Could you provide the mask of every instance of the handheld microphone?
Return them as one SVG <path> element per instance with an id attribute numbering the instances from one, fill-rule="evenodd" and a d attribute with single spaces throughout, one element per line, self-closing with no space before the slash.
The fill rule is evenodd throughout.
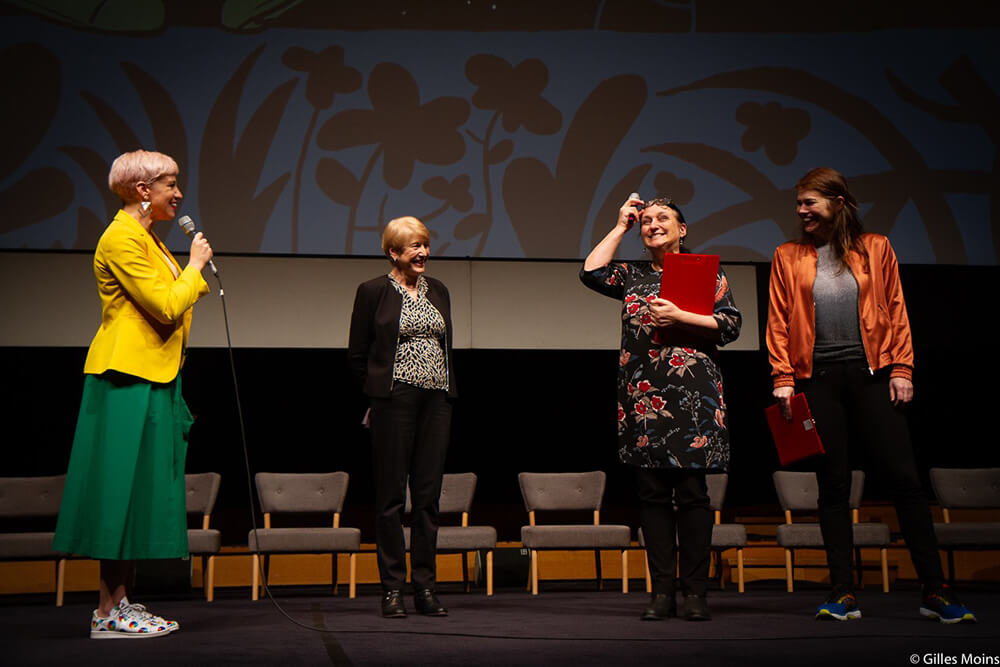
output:
<path id="1" fill-rule="evenodd" d="M 636 223 L 637 219 L 636 215 L 630 213 L 627 218 L 630 225 Z M 631 200 L 636 199 L 641 200 L 641 196 L 636 192 L 632 192 L 627 199 Z M 193 229 L 193 222 L 192 227 Z"/>
<path id="2" fill-rule="evenodd" d="M 196 232 L 195 224 L 193 220 L 190 216 L 184 215 L 178 219 L 177 223 L 178 225 L 186 235 L 193 238 Z M 218 276 L 218 271 L 211 259 L 208 263 L 213 274 Z"/>

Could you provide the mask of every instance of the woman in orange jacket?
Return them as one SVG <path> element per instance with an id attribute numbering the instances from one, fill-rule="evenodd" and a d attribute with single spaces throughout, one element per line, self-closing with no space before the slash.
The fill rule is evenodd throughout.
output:
<path id="1" fill-rule="evenodd" d="M 771 268 L 767 344 L 772 368 L 773 394 L 789 420 L 790 399 L 796 388 L 806 396 L 826 452 L 816 465 L 819 488 L 819 516 L 834 591 L 816 611 L 816 619 L 849 620 L 862 616 L 853 591 L 852 548 L 853 536 L 849 509 L 850 471 L 847 423 L 856 424 L 868 458 L 880 468 L 891 487 L 900 526 L 924 589 L 920 614 L 946 623 L 975 622 L 975 617 L 945 585 L 930 510 L 919 480 L 906 419 L 899 409 L 913 399 L 913 352 L 907 313 L 894 252 L 886 236 L 863 232 L 856 201 L 842 175 L 829 167 L 810 170 L 796 185 L 797 212 L 802 222 L 802 238 L 777 247 Z"/>
<path id="2" fill-rule="evenodd" d="M 122 206 L 101 237 L 94 256 L 94 271 L 102 306 L 102 322 L 90 346 L 84 368 L 84 389 L 54 542 L 56 551 L 84 555 L 100 560 L 99 607 L 92 613 L 90 638 L 146 638 L 166 635 L 178 629 L 178 624 L 149 613 L 143 605 L 129 602 L 125 592 L 134 577 L 135 559 L 187 557 L 188 553 L 184 475 L 188 431 L 193 421 L 181 394 L 180 372 L 190 328 L 192 305 L 209 290 L 200 272 L 214 253 L 200 232 L 192 240 L 188 265 L 182 269 L 152 229 L 154 222 L 172 220 L 183 197 L 178 184 L 178 164 L 165 154 L 140 150 L 118 156 L 109 173 L 109 187 L 122 201 Z"/>

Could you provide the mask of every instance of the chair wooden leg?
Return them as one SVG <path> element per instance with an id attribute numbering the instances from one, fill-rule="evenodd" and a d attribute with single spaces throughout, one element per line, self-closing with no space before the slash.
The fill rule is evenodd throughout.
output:
<path id="1" fill-rule="evenodd" d="M 531 550 L 530 554 L 531 570 L 531 591 L 532 595 L 538 595 L 538 554 L 537 550 Z"/>
<path id="2" fill-rule="evenodd" d="M 860 548 L 855 548 L 855 566 L 857 578 L 858 589 L 864 589 L 864 583 L 863 560 L 861 550 Z"/>
<path id="3" fill-rule="evenodd" d="M 643 552 L 645 568 L 645 574 L 646 592 L 652 594 L 652 588 L 651 573 L 649 567 L 648 553 L 644 550 Z"/>
<path id="4" fill-rule="evenodd" d="M 949 549 L 946 552 L 949 585 L 954 586 L 955 580 L 955 576 L 954 555 L 953 550 Z"/>
<path id="5" fill-rule="evenodd" d="M 463 551 L 461 554 L 462 562 L 462 571 L 464 588 L 466 593 L 469 593 L 471 589 L 469 576 L 468 575 L 468 552 Z"/>
<path id="6" fill-rule="evenodd" d="M 720 590 L 725 590 L 725 568 L 723 564 L 722 551 L 720 550 L 711 552 L 714 557 L 714 562 L 716 563 L 716 567 L 720 588 Z"/>
<path id="7" fill-rule="evenodd" d="M 205 589 L 206 598 L 207 602 L 214 602 L 215 561 L 216 557 L 215 555 L 210 555 L 207 559 L 207 575 L 204 579 L 203 585 Z M 204 562 L 203 564 L 203 570 L 205 567 Z"/>
<path id="8" fill-rule="evenodd" d="M 58 608 L 64 605 L 65 575 L 66 558 L 62 558 L 57 561 L 55 566 L 56 582 L 56 604 Z"/>
<path id="9" fill-rule="evenodd" d="M 793 592 L 794 588 L 793 579 L 793 563 L 791 550 L 786 548 L 785 551 L 786 581 L 787 592 Z"/>
<path id="10" fill-rule="evenodd" d="M 738 593 L 744 593 L 744 570 L 743 549 L 738 547 L 737 552 L 737 569 Z"/>
<path id="11" fill-rule="evenodd" d="M 888 594 L 889 590 L 888 565 L 887 560 L 887 548 L 883 547 L 880 551 L 880 560 L 882 576 L 883 592 Z"/>
<path id="12" fill-rule="evenodd" d="M 354 599 L 356 595 L 356 568 L 357 554 L 352 552 L 349 556 L 349 598 Z"/>
<path id="13" fill-rule="evenodd" d="M 338 572 L 338 553 L 332 553 L 331 556 L 332 560 L 331 564 L 332 586 L 334 595 L 338 595 L 338 585 L 339 581 Z"/>
<path id="14" fill-rule="evenodd" d="M 628 553 L 627 549 L 622 549 L 622 593 L 627 595 L 629 591 L 628 582 Z"/>
<path id="15" fill-rule="evenodd" d="M 600 554 L 600 550 L 594 550 L 595 559 L 595 563 L 596 577 L 598 586 L 598 590 L 603 590 L 603 580 L 601 558 Z"/>
<path id="16" fill-rule="evenodd" d="M 260 564 L 259 555 L 255 553 L 252 557 L 252 581 L 251 598 L 254 602 L 259 599 L 258 589 L 259 585 L 259 572 Z"/>
<path id="17" fill-rule="evenodd" d="M 486 560 L 486 572 L 487 596 L 493 596 L 493 550 L 491 549 L 487 551 Z"/>

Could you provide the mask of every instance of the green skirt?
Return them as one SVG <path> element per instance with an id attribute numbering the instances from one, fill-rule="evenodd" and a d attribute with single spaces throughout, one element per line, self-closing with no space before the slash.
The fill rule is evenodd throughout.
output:
<path id="1" fill-rule="evenodd" d="M 193 420 L 182 396 L 180 376 L 169 384 L 156 384 L 128 375 L 109 371 L 101 375 L 86 375 L 83 394 L 53 546 L 56 551 L 84 555 L 98 559 L 121 560 L 186 557 L 188 553 L 187 524 L 184 476 L 188 434 Z"/>

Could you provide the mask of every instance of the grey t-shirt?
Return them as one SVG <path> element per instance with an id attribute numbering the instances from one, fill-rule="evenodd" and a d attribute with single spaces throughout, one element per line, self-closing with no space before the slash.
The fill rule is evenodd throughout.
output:
<path id="1" fill-rule="evenodd" d="M 813 353 L 814 363 L 856 360 L 864 360 L 866 356 L 859 329 L 858 284 L 851 270 L 836 258 L 831 243 L 817 248 L 817 271 L 813 289 L 815 308 L 815 327 L 816 335 Z"/>

